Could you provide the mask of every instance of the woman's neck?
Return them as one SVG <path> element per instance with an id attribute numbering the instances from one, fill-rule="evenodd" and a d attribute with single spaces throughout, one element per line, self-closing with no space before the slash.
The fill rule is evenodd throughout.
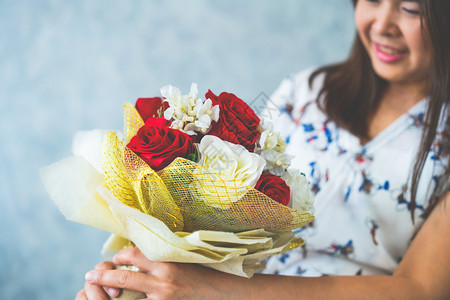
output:
<path id="1" fill-rule="evenodd" d="M 360 140 L 363 145 L 379 134 L 401 116 L 406 113 L 426 96 L 424 85 L 413 85 L 389 83 L 386 88 L 383 94 L 378 108 L 369 122 L 368 134 L 369 138 L 368 140 Z"/>
<path id="2" fill-rule="evenodd" d="M 380 107 L 383 107 L 383 110 L 394 113 L 403 114 L 405 113 L 426 96 L 424 84 L 411 84 L 393 83 L 389 83 L 386 87 L 385 91 L 382 96 L 380 100 Z"/>

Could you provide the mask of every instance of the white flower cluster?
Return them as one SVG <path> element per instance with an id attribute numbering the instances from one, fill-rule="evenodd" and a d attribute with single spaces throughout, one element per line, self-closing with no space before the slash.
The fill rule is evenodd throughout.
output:
<path id="1" fill-rule="evenodd" d="M 289 167 L 294 156 L 285 153 L 286 147 L 285 143 L 278 132 L 273 132 L 273 123 L 263 123 L 260 126 L 261 134 L 258 141 L 256 146 L 255 153 L 259 154 L 265 159 L 267 163 L 264 170 L 270 173 L 281 177 L 286 171 L 288 167 Z"/>
<path id="2" fill-rule="evenodd" d="M 312 213 L 314 212 L 313 196 L 310 189 L 306 176 L 297 169 L 293 168 L 289 168 L 281 178 L 285 180 L 291 191 L 291 199 L 289 205 L 291 208 Z"/>
<path id="3" fill-rule="evenodd" d="M 180 130 L 190 135 L 196 134 L 196 132 L 207 133 L 212 121 L 218 121 L 219 117 L 219 106 L 217 105 L 213 106 L 211 100 L 207 98 L 205 102 L 197 96 L 198 94 L 197 84 L 192 83 L 189 95 L 182 95 L 179 89 L 170 85 L 165 86 L 161 88 L 161 94 L 169 104 L 169 108 L 166 109 L 164 113 L 164 118 L 168 120 L 172 121 L 171 128 Z"/>
<path id="4" fill-rule="evenodd" d="M 269 169 L 274 175 L 280 176 L 290 188 L 290 196 L 291 200 L 288 205 L 294 209 L 311 212 L 313 211 L 313 196 L 309 188 L 306 177 L 297 169 L 290 167 L 290 161 L 293 157 L 283 153 L 276 152 L 273 148 L 263 150 L 261 155 L 250 152 L 242 146 L 224 141 L 215 136 L 206 135 L 202 139 L 198 147 L 200 158 L 199 163 L 212 171 L 227 175 L 228 177 L 240 182 L 237 186 L 226 186 L 222 188 L 229 188 L 235 191 L 242 185 L 248 185 L 254 188 L 264 170 L 267 170 L 267 164 L 273 164 Z M 222 208 L 228 205 L 223 203 L 219 205 L 212 203 L 207 204 Z M 239 200 L 239 198 L 231 199 L 229 205 Z M 220 186 L 215 186 L 216 190 L 221 188 Z M 274 154 L 272 158 L 266 156 Z M 277 175 L 276 172 L 282 173 L 282 175 Z M 236 184 L 231 181 L 231 185 Z M 204 189 L 203 193 L 208 193 Z M 223 194 L 228 194 L 225 190 Z M 288 156 L 288 159 L 283 158 Z M 278 161 L 282 162 L 277 164 Z"/>
<path id="5" fill-rule="evenodd" d="M 260 136 L 256 147 L 255 152 L 265 159 L 266 163 L 264 170 L 265 171 L 282 178 L 290 188 L 291 192 L 291 200 L 288 205 L 294 209 L 311 212 L 313 211 L 313 196 L 310 190 L 306 177 L 298 169 L 290 167 L 292 160 L 294 156 L 285 153 L 286 145 L 284 141 L 280 136 L 279 132 L 275 132 L 273 129 L 273 124 L 264 122 L 260 126 L 261 135 Z"/>
<path id="6" fill-rule="evenodd" d="M 295 209 L 312 212 L 313 208 L 313 197 L 309 189 L 306 177 L 297 169 L 290 167 L 293 156 L 285 153 L 286 145 L 279 133 L 274 131 L 271 123 L 261 122 L 259 129 L 261 133 L 256 144 L 254 153 L 250 152 L 242 146 L 231 143 L 214 136 L 205 135 L 200 143 L 196 145 L 200 159 L 199 163 L 210 170 L 225 175 L 234 180 L 228 184 L 238 184 L 232 187 L 226 186 L 221 187 L 215 186 L 216 189 L 224 188 L 224 195 L 227 188 L 235 189 L 241 186 L 249 186 L 254 187 L 263 172 L 272 174 L 282 178 L 291 189 L 291 201 L 288 205 Z M 213 121 L 218 121 L 219 115 L 219 105 L 213 106 L 211 100 L 202 101 L 198 96 L 197 84 L 192 83 L 189 95 L 182 95 L 178 88 L 168 85 L 161 88 L 161 93 L 170 106 L 164 112 L 164 119 L 172 121 L 171 127 L 185 132 L 190 135 L 200 132 L 206 135 Z M 229 206 L 240 198 L 230 199 Z M 223 208 L 225 204 L 221 203 L 219 207 Z M 207 203 L 214 206 L 218 203 Z"/>

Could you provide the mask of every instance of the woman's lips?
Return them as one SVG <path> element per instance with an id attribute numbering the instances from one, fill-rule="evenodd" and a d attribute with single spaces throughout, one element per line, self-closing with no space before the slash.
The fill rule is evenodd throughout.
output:
<path id="1" fill-rule="evenodd" d="M 395 62 L 403 58 L 409 52 L 406 50 L 398 50 L 398 49 L 375 43 L 374 45 L 376 54 L 379 59 L 384 62 L 390 63 Z"/>

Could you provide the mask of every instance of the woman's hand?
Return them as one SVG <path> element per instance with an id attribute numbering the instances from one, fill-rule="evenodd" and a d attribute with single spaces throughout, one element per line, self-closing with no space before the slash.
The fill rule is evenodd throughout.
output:
<path id="1" fill-rule="evenodd" d="M 120 288 L 142 292 L 152 299 L 211 299 L 234 298 L 233 293 L 239 292 L 239 284 L 234 284 L 236 280 L 242 280 L 243 278 L 223 273 L 204 267 L 194 264 L 171 263 L 150 261 L 142 254 L 138 248 L 128 248 L 117 253 L 112 262 L 117 265 L 133 265 L 139 268 L 142 272 L 136 272 L 125 270 L 114 270 L 111 262 L 103 262 L 97 266 L 101 266 L 87 273 L 85 289 L 78 294 L 76 300 L 87 299 L 107 299 L 105 291 L 109 292 L 108 288 L 101 287 L 115 287 L 116 297 Z"/>
<path id="2" fill-rule="evenodd" d="M 450 247 L 450 191 L 433 211 L 420 230 L 393 276 L 331 276 L 307 278 L 301 277 L 257 274 L 250 279 L 240 277 L 220 272 L 194 264 L 168 263 L 150 261 L 136 248 L 131 248 L 120 251 L 112 261 L 117 265 L 126 264 L 134 265 L 145 273 L 122 270 L 112 270 L 106 262 L 99 265 L 98 269 L 88 272 L 84 293 L 80 292 L 78 299 L 108 299 L 94 296 L 94 292 L 106 295 L 102 287 L 124 288 L 142 292 L 152 299 L 223 299 L 294 299 L 299 297 L 317 299 L 371 299 L 375 298 L 406 299 L 449 299 L 450 293 L 450 257 L 447 252 Z M 97 285 L 95 290 L 92 285 Z"/>
<path id="3" fill-rule="evenodd" d="M 103 287 L 93 284 L 88 283 L 90 282 L 86 282 L 83 290 L 79 291 L 75 299 L 78 300 L 96 299 L 103 300 L 108 300 L 109 296 L 116 297 L 120 294 L 120 290 L 116 288 Z M 112 270 L 116 267 L 112 262 L 108 262 L 104 261 L 96 265 L 95 270 Z"/>

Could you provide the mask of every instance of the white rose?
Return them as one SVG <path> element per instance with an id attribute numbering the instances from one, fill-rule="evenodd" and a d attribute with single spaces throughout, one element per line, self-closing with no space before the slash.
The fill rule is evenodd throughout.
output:
<path id="1" fill-rule="evenodd" d="M 305 175 L 298 170 L 294 168 L 289 168 L 282 177 L 287 183 L 291 190 L 291 204 L 290 206 L 294 209 L 304 211 L 311 213 L 315 212 L 314 211 L 313 202 L 313 196 L 311 192 Z"/>
<path id="2" fill-rule="evenodd" d="M 250 152 L 242 146 L 230 143 L 222 140 L 215 136 L 207 135 L 202 138 L 198 148 L 201 157 L 199 162 L 207 171 L 199 169 L 193 173 L 197 179 L 194 183 L 200 194 L 200 196 L 205 203 L 211 206 L 222 209 L 227 209 L 231 207 L 233 203 L 238 201 L 249 192 L 250 187 L 254 187 L 262 172 L 266 163 L 264 159 L 258 155 Z"/>
<path id="3" fill-rule="evenodd" d="M 198 148 L 201 156 L 199 163 L 212 171 L 225 174 L 234 179 L 240 180 L 244 185 L 255 186 L 267 162 L 262 157 L 257 154 L 249 152 L 245 147 L 239 145 L 224 141 L 217 137 L 211 135 L 207 135 L 202 138 Z"/>

